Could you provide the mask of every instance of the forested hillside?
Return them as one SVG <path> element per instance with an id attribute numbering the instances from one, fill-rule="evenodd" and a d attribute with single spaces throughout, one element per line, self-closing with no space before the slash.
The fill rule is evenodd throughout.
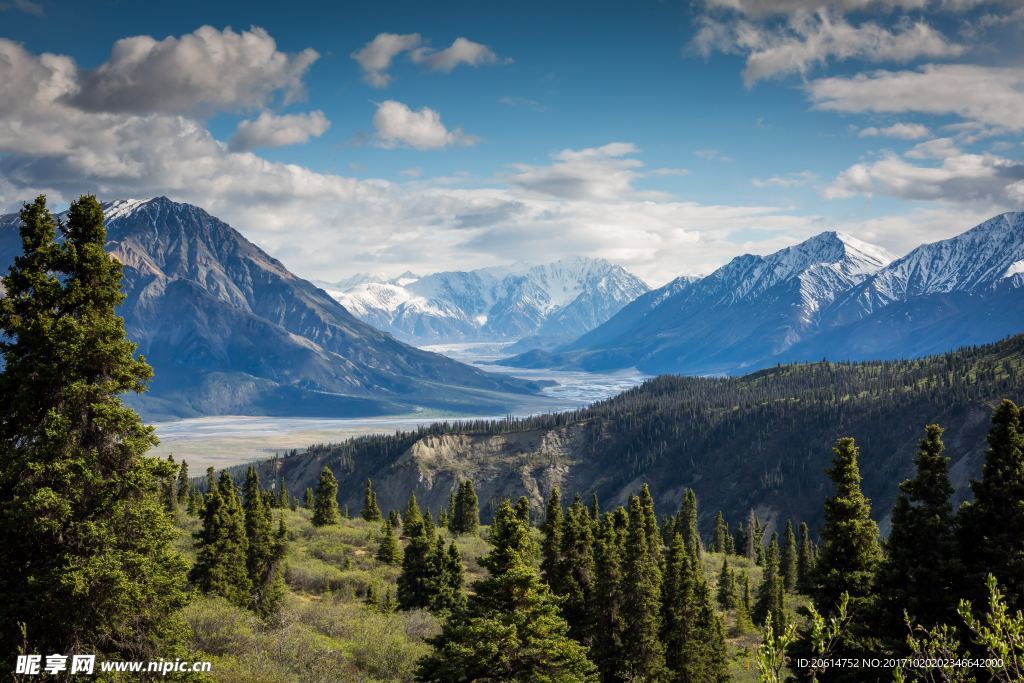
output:
<path id="1" fill-rule="evenodd" d="M 341 501 L 357 505 L 362 481 L 374 479 L 384 507 L 397 508 L 412 489 L 426 506 L 439 510 L 459 479 L 473 478 L 477 485 L 485 518 L 499 498 L 525 495 L 538 510 L 552 485 L 619 504 L 643 481 L 651 482 L 659 509 L 675 509 L 682 489 L 691 486 L 708 505 L 700 524 L 709 531 L 714 510 L 722 509 L 729 519 L 742 519 L 752 507 L 771 526 L 777 519 L 794 518 L 820 522 L 820 502 L 827 490 L 826 469 L 835 438 L 853 435 L 862 449 L 865 489 L 884 528 L 899 482 L 912 472 L 912 458 L 922 425 L 935 422 L 944 425 L 956 501 L 967 496 L 967 480 L 978 471 L 991 407 L 1004 396 L 1018 402 L 1024 395 L 1024 335 L 997 343 L 911 361 L 806 364 L 776 367 L 738 378 L 659 377 L 609 400 L 575 412 L 490 422 L 440 423 L 409 433 L 358 438 L 340 444 L 314 445 L 303 452 L 262 463 L 264 476 L 280 475 L 293 492 L 310 486 L 325 464 L 341 476 Z"/>

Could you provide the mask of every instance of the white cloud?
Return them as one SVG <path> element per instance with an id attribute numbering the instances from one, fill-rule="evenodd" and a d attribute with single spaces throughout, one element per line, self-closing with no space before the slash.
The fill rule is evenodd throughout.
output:
<path id="1" fill-rule="evenodd" d="M 15 10 L 41 18 L 45 16 L 45 12 L 43 6 L 39 3 L 32 0 L 13 0 L 10 2 L 0 2 L 0 12 L 5 11 Z"/>
<path id="2" fill-rule="evenodd" d="M 75 106 L 92 111 L 183 114 L 243 109 L 263 106 L 277 93 L 282 93 L 285 104 L 303 95 L 302 80 L 310 65 L 318 59 L 318 53 L 310 47 L 294 55 L 279 52 L 274 40 L 264 29 L 257 27 L 239 33 L 227 28 L 221 31 L 209 26 L 203 26 L 193 32 L 177 38 L 172 36 L 159 41 L 149 36 L 137 36 L 121 39 L 114 44 L 110 59 L 94 71 L 80 73 L 81 87 L 74 99 Z"/>
<path id="3" fill-rule="evenodd" d="M 278 116 L 264 110 L 257 119 L 243 121 L 239 123 L 234 134 L 229 142 L 229 150 L 234 151 L 246 151 L 258 148 L 277 147 L 305 143 L 312 137 L 319 137 L 329 128 L 330 123 L 322 111 L 317 110 L 313 112 Z"/>
<path id="4" fill-rule="evenodd" d="M 438 112 L 427 107 L 414 111 L 403 103 L 393 100 L 387 100 L 379 104 L 373 118 L 378 142 L 382 147 L 389 148 L 405 145 L 420 150 L 438 149 L 451 145 L 472 145 L 478 142 L 479 138 L 463 133 L 460 127 L 450 131 L 445 127 Z"/>
<path id="5" fill-rule="evenodd" d="M 984 5 L 998 6 L 1010 4 L 1016 0 L 705 0 L 705 5 L 711 10 L 730 10 L 741 14 L 758 18 L 791 14 L 803 11 L 827 8 L 842 13 L 869 10 L 883 12 L 921 10 L 927 9 L 957 12 Z"/>
<path id="6" fill-rule="evenodd" d="M 757 188 L 762 188 L 781 187 L 786 188 L 804 185 L 814 180 L 816 176 L 812 171 L 802 171 L 780 176 L 775 176 L 767 178 L 756 178 L 752 179 L 751 184 Z"/>
<path id="7" fill-rule="evenodd" d="M 886 127 L 866 127 L 859 131 L 859 137 L 884 137 L 906 139 L 917 139 L 930 136 L 930 129 L 922 124 L 914 123 L 896 123 Z"/>
<path id="8" fill-rule="evenodd" d="M 505 177 L 511 185 L 533 193 L 568 199 L 614 200 L 627 198 L 636 194 L 632 184 L 641 176 L 642 161 L 633 158 L 639 151 L 633 143 L 616 142 L 597 147 L 578 150 L 563 150 L 553 155 L 553 163 L 549 165 L 514 164 L 515 173 Z"/>
<path id="9" fill-rule="evenodd" d="M 1024 163 L 989 153 L 979 154 L 962 151 L 948 138 L 941 138 L 917 145 L 903 156 L 887 153 L 875 161 L 855 164 L 844 171 L 825 188 L 822 195 L 832 200 L 862 195 L 870 197 L 877 194 L 912 200 L 927 200 L 953 204 L 994 207 L 1008 209 L 1019 203 L 1018 191 L 1024 181 Z M 927 163 L 918 164 L 908 160 L 921 160 Z"/>
<path id="10" fill-rule="evenodd" d="M 956 115 L 968 121 L 1015 130 L 1024 129 L 1024 68 L 956 64 L 938 65 L 932 64 L 914 70 L 894 71 L 880 70 L 848 77 L 832 77 L 813 80 L 807 86 L 809 96 L 816 108 L 851 113 L 873 112 L 897 114 L 911 112 L 939 115 Z"/>
<path id="11" fill-rule="evenodd" d="M 714 51 L 746 55 L 744 79 L 748 87 L 759 80 L 793 74 L 806 75 L 812 68 L 825 65 L 831 60 L 842 61 L 856 59 L 872 62 L 892 61 L 905 62 L 922 57 L 947 57 L 962 54 L 963 47 L 949 41 L 938 31 L 922 20 L 914 21 L 902 20 L 891 29 L 869 20 L 855 26 L 842 17 L 824 8 L 815 11 L 799 11 L 792 14 L 783 25 L 762 25 L 743 19 L 724 21 L 705 16 L 691 46 L 706 56 Z"/>
<path id="12" fill-rule="evenodd" d="M 395 58 L 404 53 L 408 53 L 410 60 L 430 70 L 448 73 L 461 64 L 477 66 L 499 62 L 497 55 L 487 46 L 464 37 L 458 37 L 448 48 L 437 50 L 424 45 L 420 33 L 404 34 L 380 33 L 363 47 L 349 55 L 358 62 L 364 73 L 364 80 L 372 86 L 379 88 L 386 87 L 392 80 L 388 72 Z"/>
<path id="13" fill-rule="evenodd" d="M 732 162 L 733 158 L 716 149 L 700 149 L 693 152 L 696 156 L 707 161 Z"/>
<path id="14" fill-rule="evenodd" d="M 419 33 L 406 34 L 381 33 L 359 50 L 354 52 L 350 56 L 359 63 L 364 72 L 364 79 L 371 85 L 378 88 L 387 86 L 390 82 L 391 78 L 387 72 L 394 58 L 404 52 L 415 49 L 421 42 L 421 37 Z"/>
<path id="15" fill-rule="evenodd" d="M 461 64 L 472 66 L 497 63 L 498 59 L 497 55 L 487 46 L 462 37 L 457 37 L 450 47 L 437 51 L 427 47 L 418 48 L 411 53 L 411 58 L 413 62 L 424 65 L 434 71 L 449 72 Z"/>

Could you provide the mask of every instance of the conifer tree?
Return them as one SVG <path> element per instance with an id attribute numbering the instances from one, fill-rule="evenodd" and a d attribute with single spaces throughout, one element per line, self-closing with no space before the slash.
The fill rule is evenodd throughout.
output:
<path id="1" fill-rule="evenodd" d="M 459 534 L 476 534 L 480 524 L 478 500 L 471 480 L 467 480 L 459 485 L 455 500 L 455 517 L 452 532 Z"/>
<path id="2" fill-rule="evenodd" d="M 929 629 L 941 623 L 956 623 L 958 565 L 955 560 L 957 551 L 951 502 L 953 488 L 948 475 L 948 459 L 943 455 L 942 428 L 932 423 L 925 428 L 925 434 L 915 458 L 916 474 L 914 479 L 903 481 L 892 514 L 892 527 L 886 544 L 887 554 L 878 572 L 877 583 L 882 623 L 876 625 L 889 635 L 894 643 L 902 645 L 906 637 L 904 610 L 919 624 Z"/>
<path id="3" fill-rule="evenodd" d="M 312 521 L 313 525 L 318 526 L 334 525 L 340 523 L 337 498 L 338 492 L 338 481 L 328 467 L 324 466 L 321 472 L 315 494 Z"/>
<path id="4" fill-rule="evenodd" d="M 194 516 L 198 513 L 202 505 L 201 498 L 201 494 L 197 491 L 195 487 L 190 486 L 188 495 L 187 514 Z"/>
<path id="5" fill-rule="evenodd" d="M 392 509 L 388 514 L 387 518 L 391 525 L 393 529 L 400 529 L 402 525 L 401 517 L 400 513 L 396 510 Z"/>
<path id="6" fill-rule="evenodd" d="M 167 470 L 169 474 L 165 479 L 162 486 L 162 494 L 165 510 L 171 514 L 175 511 L 177 503 L 177 492 L 176 494 L 178 465 L 174 461 L 173 455 L 168 455 L 167 460 Z"/>
<path id="7" fill-rule="evenodd" d="M 1009 400 L 1003 400 L 993 413 L 992 426 L 987 437 L 988 446 L 980 480 L 970 482 L 974 499 L 962 507 L 959 517 L 961 554 L 966 564 L 966 582 L 963 590 L 966 595 L 980 600 L 984 596 L 985 574 L 990 572 L 1004 591 L 1006 602 L 1011 612 L 1024 609 L 1024 425 L 1019 407 Z"/>
<path id="8" fill-rule="evenodd" d="M 557 595 L 562 590 L 560 572 L 562 565 L 563 511 L 561 505 L 559 487 L 553 486 L 547 506 L 545 519 L 541 527 L 542 536 L 541 553 L 542 557 L 541 566 L 541 572 L 544 580 Z"/>
<path id="9" fill-rule="evenodd" d="M 431 511 L 428 509 L 423 515 L 423 531 L 431 539 L 434 537 L 436 530 Z"/>
<path id="10" fill-rule="evenodd" d="M 680 523 L 680 530 L 683 535 L 685 545 L 693 557 L 700 557 L 702 552 L 702 545 L 698 528 L 698 515 L 697 500 L 695 492 L 689 488 L 684 491 L 679 515 Z"/>
<path id="11" fill-rule="evenodd" d="M 125 335 L 123 320 L 115 313 L 121 301 L 122 264 L 104 252 L 105 236 L 102 208 L 94 197 L 84 196 L 71 204 L 58 241 L 56 223 L 41 196 L 20 211 L 21 252 L 2 281 L 0 304 L 0 569 L 0 651 L 5 662 L 15 644 L 27 644 L 31 653 L 95 652 L 120 655 L 125 659 L 147 659 L 170 653 L 185 633 L 177 610 L 185 604 L 184 581 L 187 564 L 174 548 L 176 533 L 159 500 L 160 482 L 176 474 L 162 461 L 145 455 L 157 441 L 153 431 L 120 399 L 126 393 L 143 391 L 153 372 Z"/>
<path id="12" fill-rule="evenodd" d="M 719 607 L 723 610 L 729 610 L 734 609 L 737 605 L 739 597 L 736 592 L 736 582 L 733 574 L 728 565 L 728 556 L 724 556 L 721 569 L 719 575 L 716 597 Z"/>
<path id="13" fill-rule="evenodd" d="M 177 504 L 184 505 L 187 503 L 191 489 L 191 483 L 189 478 L 187 462 L 183 460 L 178 471 L 177 482 Z"/>
<path id="14" fill-rule="evenodd" d="M 798 569 L 798 586 L 801 591 L 807 592 L 811 589 L 813 568 L 814 568 L 814 557 L 810 539 L 809 528 L 805 522 L 801 522 L 799 529 L 799 544 L 798 561 L 797 565 Z"/>
<path id="15" fill-rule="evenodd" d="M 645 510 L 640 497 L 634 496 L 630 498 L 629 522 L 623 557 L 623 613 L 626 627 L 622 637 L 621 675 L 633 680 L 659 680 L 665 670 L 664 649 L 659 637 L 661 626 L 661 574 L 657 555 L 648 542 L 651 536 L 649 511 Z M 660 546 L 660 535 L 655 524 L 654 536 Z"/>
<path id="16" fill-rule="evenodd" d="M 405 509 L 402 514 L 402 535 L 411 538 L 421 533 L 423 529 L 423 517 L 421 512 L 414 492 L 411 493 Z"/>
<path id="17" fill-rule="evenodd" d="M 733 544 L 735 554 L 742 556 L 747 556 L 747 531 L 742 522 L 739 522 L 734 533 Z"/>
<path id="18" fill-rule="evenodd" d="M 616 680 L 614 674 L 622 670 L 621 655 L 622 638 L 626 627 L 623 611 L 622 560 L 620 536 L 615 526 L 615 516 L 611 513 L 606 513 L 601 521 L 594 549 L 595 578 L 594 597 L 591 603 L 590 621 L 593 625 L 594 635 L 591 647 L 592 658 L 599 669 L 603 680 Z"/>
<path id="19" fill-rule="evenodd" d="M 361 515 L 364 520 L 372 522 L 381 520 L 381 511 L 377 504 L 376 499 L 371 480 L 367 479 L 365 488 Z"/>
<path id="20" fill-rule="evenodd" d="M 520 496 L 516 503 L 515 510 L 517 515 L 527 526 L 531 526 L 531 513 L 529 500 L 524 496 Z"/>
<path id="21" fill-rule="evenodd" d="M 303 507 L 308 510 L 312 510 L 314 506 L 314 493 L 312 487 L 307 487 L 304 494 L 303 503 Z"/>
<path id="22" fill-rule="evenodd" d="M 560 594 L 564 599 L 562 611 L 570 628 L 570 635 L 584 644 L 589 644 L 592 630 L 589 618 L 594 586 L 593 530 L 589 512 L 578 495 L 567 511 L 562 538 L 561 566 L 558 572 L 560 579 Z"/>
<path id="23" fill-rule="evenodd" d="M 787 520 L 782 550 L 781 563 L 780 570 L 782 575 L 784 587 L 786 591 L 792 592 L 796 590 L 799 576 L 799 565 L 797 545 L 792 523 L 792 520 Z M 772 622 L 777 624 L 780 622 Z"/>
<path id="24" fill-rule="evenodd" d="M 724 553 L 728 551 L 728 541 L 730 534 L 728 526 L 721 511 L 717 511 L 715 522 L 714 536 L 712 548 L 714 552 Z"/>
<path id="25" fill-rule="evenodd" d="M 598 525 L 601 521 L 601 515 L 599 501 L 597 493 L 595 491 L 592 495 L 590 510 L 591 519 Z"/>
<path id="26" fill-rule="evenodd" d="M 753 602 L 750 588 L 749 575 L 744 571 L 742 584 L 741 599 L 740 603 L 743 610 L 749 617 L 752 613 L 753 607 Z"/>
<path id="27" fill-rule="evenodd" d="M 695 568 L 693 595 L 686 618 L 689 625 L 684 668 L 675 680 L 680 682 L 705 681 L 712 683 L 726 683 L 729 679 L 727 653 L 722 623 L 715 610 L 709 587 L 702 572 Z"/>
<path id="28" fill-rule="evenodd" d="M 381 535 L 376 556 L 377 560 L 386 564 L 392 565 L 396 565 L 400 564 L 401 558 L 401 550 L 393 532 L 393 528 L 389 520 L 385 520 L 382 525 Z"/>
<path id="29" fill-rule="evenodd" d="M 211 485 L 206 497 L 206 505 L 202 515 L 204 526 L 195 534 L 197 558 L 188 577 L 202 592 L 221 596 L 241 607 L 249 607 L 251 603 L 252 585 L 248 569 L 248 544 L 245 515 L 231 478 L 227 471 L 222 471 L 218 482 L 212 483 L 213 472 L 211 467 L 207 472 Z"/>
<path id="30" fill-rule="evenodd" d="M 453 490 L 452 492 L 449 492 L 446 509 L 449 531 L 454 523 L 455 517 L 455 494 Z"/>
<path id="31" fill-rule="evenodd" d="M 568 636 L 568 626 L 559 613 L 557 600 L 542 581 L 533 565 L 534 552 L 528 529 L 506 500 L 497 509 L 489 540 L 495 547 L 479 561 L 490 575 L 476 583 L 467 606 L 446 621 L 442 633 L 430 641 L 434 651 L 420 661 L 416 680 L 433 682 L 492 680 L 526 682 L 545 681 L 572 683 L 579 681 L 596 681 L 596 668 L 587 658 L 586 649 Z"/>
<path id="32" fill-rule="evenodd" d="M 298 498 L 293 495 L 290 500 L 289 506 L 290 510 L 295 511 L 298 509 L 299 503 Z"/>
<path id="33" fill-rule="evenodd" d="M 825 501 L 825 519 L 821 534 L 821 548 L 815 567 L 811 592 L 816 604 L 827 610 L 838 603 L 842 593 L 847 591 L 852 599 L 867 597 L 871 592 L 875 573 L 882 558 L 878 528 L 871 516 L 870 503 L 861 490 L 861 478 L 857 462 L 858 450 L 853 439 L 846 437 L 838 440 L 833 450 L 834 455 L 833 464 L 828 473 L 834 485 L 835 493 Z"/>
<path id="34" fill-rule="evenodd" d="M 288 507 L 290 497 L 283 474 L 278 476 L 277 486 L 276 507 L 283 509 Z"/>
<path id="35" fill-rule="evenodd" d="M 753 616 L 757 624 L 763 624 L 770 614 L 773 623 L 782 629 L 786 623 L 784 607 L 784 586 L 783 579 L 780 573 L 780 563 L 779 558 L 780 552 L 777 534 L 772 534 L 771 540 L 766 552 L 762 582 L 759 588 Z"/>
<path id="36" fill-rule="evenodd" d="M 641 488 L 639 498 L 643 514 L 647 536 L 647 546 L 651 553 L 657 557 L 660 563 L 661 550 L 663 543 L 660 528 L 658 524 L 653 498 L 647 483 L 644 483 Z"/>
<path id="37" fill-rule="evenodd" d="M 434 543 L 434 547 L 429 558 L 431 569 L 432 591 L 429 597 L 429 609 L 436 614 L 445 615 L 460 607 L 464 601 L 462 590 L 464 578 L 464 571 L 459 553 L 453 542 L 446 550 L 442 537 L 436 536 Z"/>
<path id="38" fill-rule="evenodd" d="M 687 550 L 681 533 L 674 533 L 667 555 L 663 587 L 662 626 L 662 639 L 665 649 L 666 664 L 673 673 L 685 671 L 690 625 L 687 620 L 687 615 L 691 610 L 694 594 L 694 582 L 692 557 Z"/>
<path id="39" fill-rule="evenodd" d="M 750 509 L 748 517 L 748 522 L 746 528 L 746 533 L 744 539 L 744 554 L 751 562 L 756 562 L 758 557 L 758 547 L 761 543 L 761 535 L 759 529 L 759 522 L 753 509 Z"/>

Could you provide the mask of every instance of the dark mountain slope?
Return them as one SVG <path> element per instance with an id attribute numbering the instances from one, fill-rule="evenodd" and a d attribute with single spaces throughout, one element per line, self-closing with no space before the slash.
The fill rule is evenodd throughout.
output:
<path id="1" fill-rule="evenodd" d="M 913 455 L 925 424 L 938 422 L 947 428 L 946 439 L 958 498 L 968 495 L 967 480 L 979 471 L 992 404 L 1004 397 L 1024 400 L 1024 335 L 999 343 L 911 361 L 816 364 L 780 366 L 737 378 L 662 377 L 584 410 L 521 420 L 437 425 L 413 433 L 356 439 L 342 444 L 313 446 L 306 453 L 262 464 L 265 477 L 280 471 L 293 492 L 312 485 L 325 463 L 340 477 L 343 501 L 357 510 L 365 478 L 373 478 L 383 509 L 399 508 L 411 490 L 428 507 L 440 509 L 458 478 L 473 477 L 485 510 L 499 498 L 527 495 L 539 511 L 552 484 L 559 483 L 565 492 L 596 493 L 607 503 L 620 503 L 644 481 L 651 483 L 661 513 L 675 510 L 683 487 L 694 487 L 702 502 L 702 522 L 707 526 L 718 508 L 733 522 L 743 519 L 751 507 L 770 522 L 791 517 L 818 524 L 822 498 L 830 491 L 825 474 L 835 438 L 852 434 L 861 446 L 863 481 L 877 517 L 884 520 L 894 500 L 898 482 L 912 472 Z"/>

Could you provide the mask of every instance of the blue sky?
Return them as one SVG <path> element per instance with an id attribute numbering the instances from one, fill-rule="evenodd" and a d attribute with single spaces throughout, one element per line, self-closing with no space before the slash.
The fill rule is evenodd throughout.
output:
<path id="1" fill-rule="evenodd" d="M 584 255 L 610 258 L 657 285 L 678 274 L 706 272 L 741 252 L 770 252 L 825 229 L 838 228 L 901 254 L 918 243 L 955 235 L 997 211 L 1024 208 L 1024 56 L 1022 3 L 1005 0 L 723 0 L 616 3 L 266 3 L 56 3 L 45 0 L 0 0 L 0 209 L 12 210 L 35 193 L 46 192 L 58 206 L 82 191 L 109 199 L 160 194 L 199 204 L 226 220 L 302 275 L 330 280 L 359 271 L 397 274 Z"/>

